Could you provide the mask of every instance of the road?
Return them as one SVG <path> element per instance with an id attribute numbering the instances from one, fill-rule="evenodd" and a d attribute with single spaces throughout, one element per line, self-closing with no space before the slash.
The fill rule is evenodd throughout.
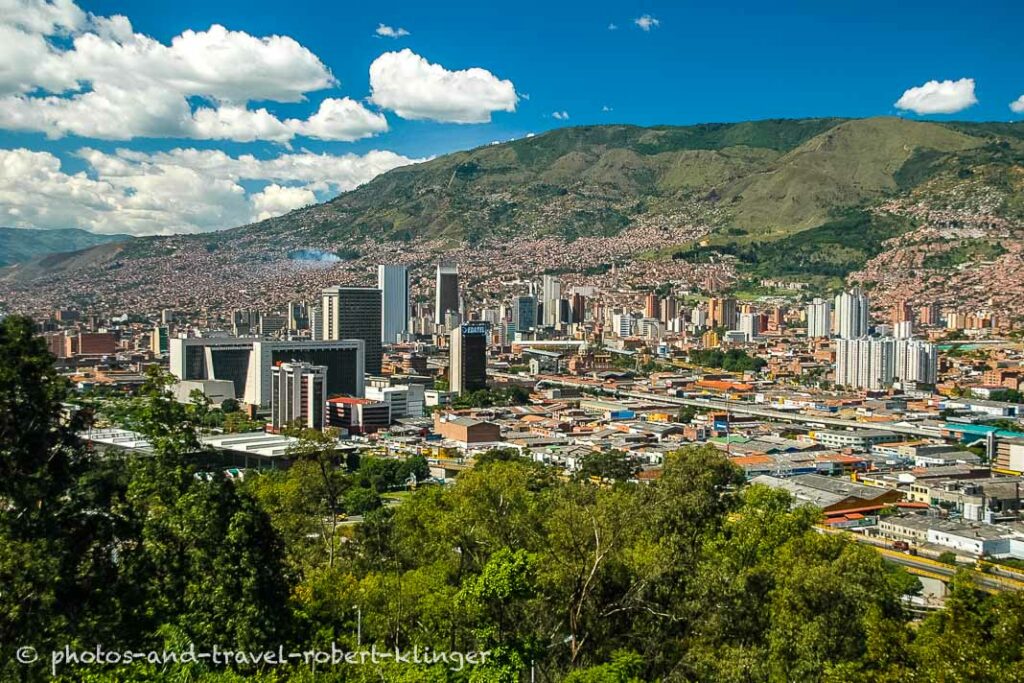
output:
<path id="1" fill-rule="evenodd" d="M 892 543 L 885 539 L 867 536 L 843 530 L 838 530 L 819 527 L 818 530 L 823 533 L 838 534 L 856 542 L 873 547 L 878 552 L 888 561 L 903 566 L 911 573 L 947 582 L 960 570 L 966 571 L 977 587 L 988 592 L 995 592 L 1024 590 L 1024 580 L 1008 576 L 1011 572 L 993 568 L 996 573 L 982 572 L 969 567 L 949 565 L 921 555 L 913 555 L 889 547 Z"/>

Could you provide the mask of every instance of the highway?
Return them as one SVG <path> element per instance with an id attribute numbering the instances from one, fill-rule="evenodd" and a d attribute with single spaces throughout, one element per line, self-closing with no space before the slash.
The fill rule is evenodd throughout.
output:
<path id="1" fill-rule="evenodd" d="M 906 552 L 892 548 L 890 541 L 884 539 L 847 531 L 818 527 L 819 532 L 842 535 L 855 542 L 871 546 L 888 561 L 905 567 L 907 571 L 913 574 L 947 582 L 959 571 L 965 570 L 978 588 L 987 592 L 995 592 L 1024 590 L 1024 580 L 1010 576 L 1012 572 L 993 567 L 993 573 L 979 571 L 969 567 L 949 565 L 921 555 L 912 555 Z"/>

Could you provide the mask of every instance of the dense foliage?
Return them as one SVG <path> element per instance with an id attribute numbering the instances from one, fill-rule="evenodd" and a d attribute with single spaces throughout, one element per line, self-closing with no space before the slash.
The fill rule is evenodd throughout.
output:
<path id="1" fill-rule="evenodd" d="M 63 666 L 57 674 L 62 681 L 527 681 L 564 680 L 576 683 L 642 681 L 1014 681 L 1024 669 L 1024 595 L 985 596 L 956 581 L 948 608 L 913 625 L 900 597 L 916 589 L 917 581 L 868 548 L 815 531 L 816 511 L 792 507 L 787 493 L 757 486 L 744 488 L 738 471 L 714 448 L 689 448 L 669 456 L 660 479 L 648 485 L 624 483 L 618 456 L 595 460 L 595 476 L 569 479 L 505 450 L 486 455 L 452 487 L 420 486 L 397 506 L 373 504 L 402 470 L 333 455 L 327 441 L 307 434 L 291 469 L 248 476 L 242 484 L 219 475 L 199 476 L 192 462 L 203 405 L 180 406 L 166 396 L 157 373 L 136 404 L 136 424 L 154 444 L 152 457 L 94 453 L 75 439 L 76 422 L 60 418 L 65 391 L 29 321 L 10 317 L 0 324 L 0 680 L 49 680 L 48 657 L 34 666 L 19 665 L 12 654 L 16 647 L 144 650 L 225 647 L 257 650 L 370 646 L 489 652 L 485 662 L 456 672 L 446 663 L 419 666 L 391 661 L 361 666 L 239 666 L 226 670 L 201 662 L 172 665 Z M 366 512 L 361 525 L 343 520 L 346 511 L 358 505 Z M 419 476 L 425 463 L 397 464 Z"/>
<path id="2" fill-rule="evenodd" d="M 689 352 L 688 359 L 690 363 L 709 368 L 719 368 L 731 372 L 757 372 L 767 364 L 765 360 L 750 355 L 741 349 L 731 349 L 724 351 L 715 347 L 714 349 L 694 349 Z"/>

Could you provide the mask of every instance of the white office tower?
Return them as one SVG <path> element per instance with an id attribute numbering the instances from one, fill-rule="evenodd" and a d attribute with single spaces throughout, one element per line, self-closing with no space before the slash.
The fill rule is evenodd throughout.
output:
<path id="1" fill-rule="evenodd" d="M 830 302 L 819 298 L 815 298 L 806 306 L 807 330 L 807 336 L 810 338 L 826 338 L 830 336 L 832 311 L 832 307 Z"/>
<path id="2" fill-rule="evenodd" d="M 838 337 L 845 339 L 856 339 L 868 334 L 869 306 L 869 299 L 858 286 L 850 291 L 838 294 L 835 298 L 835 310 L 834 331 Z"/>
<path id="3" fill-rule="evenodd" d="M 310 312 L 310 323 L 312 340 L 321 341 L 324 339 L 324 334 L 322 306 L 318 304 L 311 307 Z"/>
<path id="4" fill-rule="evenodd" d="M 635 319 L 631 313 L 617 313 L 612 315 L 612 329 L 614 334 L 619 337 L 628 337 L 632 335 L 634 331 L 634 325 Z"/>
<path id="5" fill-rule="evenodd" d="M 760 315 L 752 313 L 743 313 L 740 315 L 739 330 L 744 333 L 745 341 L 752 341 L 761 334 L 761 319 Z"/>
<path id="6" fill-rule="evenodd" d="M 393 344 L 408 332 L 408 325 L 410 314 L 410 303 L 408 270 L 406 266 L 396 265 L 378 265 L 378 287 L 382 293 L 382 316 L 381 337 L 383 344 Z"/>
<path id="7" fill-rule="evenodd" d="M 550 275 L 544 275 L 542 279 L 542 292 L 543 322 L 544 326 L 555 327 L 558 325 L 560 319 L 561 305 L 561 285 L 560 281 L 557 277 Z"/>
<path id="8" fill-rule="evenodd" d="M 893 336 L 897 339 L 910 339 L 913 335 L 913 321 L 909 320 L 904 320 L 895 323 L 893 327 Z"/>
<path id="9" fill-rule="evenodd" d="M 420 384 L 411 384 L 383 387 L 366 387 L 366 398 L 388 403 L 393 420 L 404 418 L 415 418 L 422 417 L 424 412 L 424 386 Z"/>
<path id="10" fill-rule="evenodd" d="M 327 397 L 327 367 L 302 362 L 278 363 L 271 369 L 271 416 L 273 428 L 277 430 L 296 424 L 304 428 L 323 429 Z"/>
<path id="11" fill-rule="evenodd" d="M 692 310 L 690 318 L 692 324 L 699 329 L 707 326 L 707 311 L 699 306 L 695 306 Z"/>
<path id="12" fill-rule="evenodd" d="M 898 339 L 895 343 L 895 376 L 902 381 L 933 385 L 937 380 L 938 354 L 934 345 L 925 342 L 906 339 Z"/>
<path id="13" fill-rule="evenodd" d="M 638 323 L 639 335 L 647 339 L 660 340 L 663 335 L 663 330 L 661 321 L 656 318 L 641 318 Z"/>
<path id="14" fill-rule="evenodd" d="M 835 383 L 840 386 L 853 389 L 881 390 L 891 386 L 895 377 L 895 341 L 890 338 L 865 338 L 836 340 L 836 352 Z"/>

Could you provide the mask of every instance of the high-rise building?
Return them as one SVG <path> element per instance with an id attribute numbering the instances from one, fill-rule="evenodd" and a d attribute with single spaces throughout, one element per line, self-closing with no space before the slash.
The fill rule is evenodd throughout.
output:
<path id="1" fill-rule="evenodd" d="M 653 290 L 646 295 L 645 300 L 644 314 L 646 318 L 651 318 L 660 319 L 660 303 L 657 295 Z"/>
<path id="2" fill-rule="evenodd" d="M 235 336 L 241 336 L 258 333 L 259 328 L 260 315 L 259 311 L 243 309 L 237 309 L 232 312 L 232 331 Z"/>
<path id="3" fill-rule="evenodd" d="M 308 329 L 310 321 L 309 318 L 310 314 L 307 304 L 303 302 L 290 302 L 287 307 L 287 326 L 290 331 L 296 331 Z"/>
<path id="4" fill-rule="evenodd" d="M 869 300 L 860 287 L 856 287 L 848 292 L 843 292 L 835 296 L 835 308 L 834 331 L 838 337 L 845 339 L 855 339 L 867 335 L 869 330 Z"/>
<path id="5" fill-rule="evenodd" d="M 874 338 L 862 337 L 853 339 L 841 338 L 836 340 L 836 362 L 834 380 L 837 385 L 849 388 L 857 388 L 873 390 L 881 390 L 891 385 L 895 377 L 895 349 L 894 340 L 887 338 Z"/>
<path id="6" fill-rule="evenodd" d="M 806 310 L 807 326 L 807 336 L 810 338 L 820 338 L 829 337 L 832 324 L 831 320 L 832 316 L 832 307 L 829 301 L 818 298 L 814 298 L 807 306 Z"/>
<path id="7" fill-rule="evenodd" d="M 919 325 L 926 326 L 939 325 L 941 319 L 939 307 L 935 302 L 924 304 L 918 308 L 917 315 L 917 321 Z"/>
<path id="8" fill-rule="evenodd" d="M 378 265 L 378 287 L 382 293 L 382 315 L 381 336 L 383 344 L 394 344 L 399 336 L 407 333 L 410 314 L 410 304 L 408 270 L 406 266 L 398 265 Z"/>
<path id="9" fill-rule="evenodd" d="M 895 343 L 895 364 L 894 375 L 902 381 L 933 385 L 937 382 L 938 359 L 938 353 L 934 345 L 929 343 L 907 339 L 897 339 Z"/>
<path id="10" fill-rule="evenodd" d="M 584 295 L 579 293 L 573 293 L 571 301 L 571 322 L 579 324 L 585 322 L 586 316 L 586 299 Z"/>
<path id="11" fill-rule="evenodd" d="M 324 339 L 324 335 L 322 306 L 319 303 L 310 307 L 310 319 L 311 335 L 313 340 L 320 341 Z"/>
<path id="12" fill-rule="evenodd" d="M 382 309 L 381 290 L 375 288 L 353 287 L 328 287 L 322 291 L 323 339 L 329 341 L 354 339 L 363 341 L 365 346 L 365 371 L 371 375 L 379 375 L 382 367 L 382 345 L 381 341 Z"/>
<path id="13" fill-rule="evenodd" d="M 443 324 L 447 315 L 452 312 L 459 313 L 460 309 L 459 278 L 457 265 L 438 264 L 436 270 L 436 282 L 434 318 L 435 324 Z"/>
<path id="14" fill-rule="evenodd" d="M 612 329 L 614 334 L 621 338 L 633 336 L 636 318 L 630 313 L 617 313 L 612 315 Z"/>
<path id="15" fill-rule="evenodd" d="M 153 354 L 162 356 L 168 353 L 169 349 L 169 331 L 167 327 L 158 325 L 153 328 L 150 340 L 150 349 Z"/>
<path id="16" fill-rule="evenodd" d="M 670 295 L 662 299 L 660 303 L 660 318 L 662 322 L 667 324 L 678 316 L 678 307 L 676 298 Z"/>
<path id="17" fill-rule="evenodd" d="M 533 328 L 537 327 L 537 301 L 535 297 L 531 296 L 518 296 L 513 299 L 512 312 L 512 321 L 515 331 L 522 333 L 528 331 Z"/>
<path id="18" fill-rule="evenodd" d="M 740 314 L 739 330 L 744 333 L 746 341 L 751 341 L 761 335 L 761 315 L 749 312 Z"/>
<path id="19" fill-rule="evenodd" d="M 260 315 L 258 328 L 260 336 L 265 338 L 278 336 L 285 329 L 288 323 L 287 318 L 281 315 L 268 313 Z"/>
<path id="20" fill-rule="evenodd" d="M 327 398 L 326 379 L 327 367 L 298 362 L 276 363 L 271 370 L 271 418 L 273 429 L 278 430 L 297 423 L 306 428 L 323 429 Z"/>
<path id="21" fill-rule="evenodd" d="M 892 323 L 895 328 L 899 323 L 911 321 L 913 320 L 913 311 L 911 305 L 905 300 L 901 300 L 894 304 L 892 311 Z"/>
<path id="22" fill-rule="evenodd" d="M 736 300 L 730 297 L 722 298 L 716 298 L 709 299 L 709 324 L 713 327 L 722 327 L 727 330 L 731 330 L 735 328 L 737 320 Z"/>
<path id="23" fill-rule="evenodd" d="M 937 352 L 933 344 L 907 339 L 877 338 L 864 337 L 857 339 L 836 339 L 836 362 L 835 383 L 844 387 L 877 390 L 885 389 L 896 380 L 925 384 L 935 384 L 937 377 Z"/>
<path id="24" fill-rule="evenodd" d="M 690 319 L 691 323 L 697 328 L 703 328 L 707 326 L 708 318 L 707 311 L 699 306 L 695 306 L 691 312 Z"/>
<path id="25" fill-rule="evenodd" d="M 569 299 L 561 298 L 558 301 L 558 311 L 559 313 L 557 326 L 561 329 L 563 325 L 571 322 L 572 317 L 571 304 Z"/>
<path id="26" fill-rule="evenodd" d="M 561 294 L 561 283 L 559 279 L 552 275 L 544 275 L 542 279 L 542 296 L 541 303 L 543 315 L 543 326 L 556 327 L 559 322 L 559 318 L 561 310 L 560 304 Z"/>
<path id="27" fill-rule="evenodd" d="M 490 325 L 483 322 L 462 323 L 450 333 L 449 390 L 457 394 L 486 389 L 486 357 L 490 332 Z"/>
<path id="28" fill-rule="evenodd" d="M 660 340 L 663 334 L 663 328 L 661 322 L 656 318 L 645 318 L 640 319 L 637 323 L 637 330 L 639 335 L 647 339 Z"/>

